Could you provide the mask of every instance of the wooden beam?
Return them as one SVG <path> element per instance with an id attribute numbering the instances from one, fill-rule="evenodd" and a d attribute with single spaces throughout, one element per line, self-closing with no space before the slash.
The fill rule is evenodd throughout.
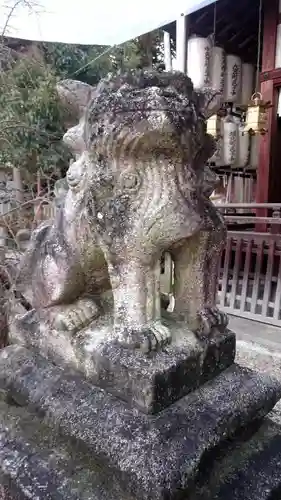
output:
<path id="1" fill-rule="evenodd" d="M 263 217 L 248 216 L 232 215 L 224 215 L 224 218 L 227 223 L 248 224 L 255 224 L 258 219 L 258 223 L 274 225 L 275 224 L 281 225 L 281 218 Z"/>
<path id="2" fill-rule="evenodd" d="M 208 18 L 209 12 L 205 10 L 203 10 L 203 13 L 199 16 L 198 17 L 195 21 L 195 25 L 198 25 L 204 21 L 207 16 Z"/>
<path id="3" fill-rule="evenodd" d="M 267 0 L 264 4 L 264 11 L 263 34 L 263 41 L 262 64 L 262 72 L 272 71 L 275 67 L 275 54 L 277 31 L 277 27 L 279 19 L 279 4 L 278 0 Z"/>
<path id="4" fill-rule="evenodd" d="M 269 80 L 278 81 L 278 84 L 281 78 L 281 68 L 276 68 L 269 71 L 262 71 L 260 74 L 260 82 L 264 82 Z"/>
<path id="5" fill-rule="evenodd" d="M 229 25 L 236 30 L 235 34 L 229 39 L 229 43 L 232 43 L 238 38 L 242 35 L 247 35 L 248 30 L 249 22 L 252 22 L 253 16 L 253 11 L 250 11 L 250 14 L 246 15 L 248 16 L 243 17 L 243 21 L 241 22 L 236 23 L 236 26 L 232 24 Z M 239 30 L 237 30 L 237 23 L 239 26 Z M 253 35 L 256 36 L 256 34 Z"/>
<path id="6" fill-rule="evenodd" d="M 164 31 L 164 35 L 163 39 L 164 45 L 164 56 L 165 70 L 168 71 L 172 71 L 172 65 L 171 46 L 171 40 L 170 35 L 168 32 Z"/>
<path id="7" fill-rule="evenodd" d="M 260 143 L 259 160 L 257 173 L 256 202 L 263 203 L 270 201 L 270 175 L 272 155 L 273 138 L 276 134 L 277 126 L 275 94 L 274 83 L 271 78 L 261 83 L 260 88 L 263 98 L 267 101 L 269 101 L 275 105 L 268 110 L 268 133 L 260 138 Z M 275 55 L 279 5 L 279 0 L 271 0 L 264 2 L 263 40 L 262 65 L 262 73 L 271 72 L 275 66 Z M 267 215 L 266 209 L 258 209 L 256 216 L 263 217 Z M 258 225 L 255 230 L 262 231 L 266 231 L 266 225 Z"/>
<path id="8" fill-rule="evenodd" d="M 246 39 L 245 37 L 244 41 L 239 44 L 239 48 L 241 49 L 245 47 L 249 42 L 250 41 L 255 38 L 256 35 L 254 34 L 249 35 Z"/>
<path id="9" fill-rule="evenodd" d="M 269 191 L 269 182 L 272 153 L 273 138 L 276 133 L 277 122 L 276 113 L 276 107 L 273 81 L 271 80 L 261 83 L 261 90 L 264 101 L 269 101 L 275 104 L 273 107 L 268 109 L 268 133 L 260 137 L 259 161 L 258 166 L 257 175 L 256 198 L 256 203 L 265 203 L 269 201 L 270 194 Z M 263 209 L 257 210 L 257 215 L 261 217 L 266 215 L 267 210 Z"/>
<path id="10" fill-rule="evenodd" d="M 181 14 L 176 21 L 176 60 L 177 70 L 186 73 L 187 63 L 187 47 L 188 25 L 188 20 L 189 22 L 188 16 Z"/>

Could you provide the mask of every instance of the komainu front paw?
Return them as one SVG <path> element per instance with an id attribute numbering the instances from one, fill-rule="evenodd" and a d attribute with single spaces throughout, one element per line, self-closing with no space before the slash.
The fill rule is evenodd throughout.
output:
<path id="1" fill-rule="evenodd" d="M 119 332 L 118 336 L 121 344 L 125 347 L 132 347 L 140 350 L 145 353 L 158 350 L 170 344 L 171 342 L 171 333 L 169 328 L 162 324 L 160 320 L 154 322 L 143 327 L 139 329 L 129 329 Z"/>
<path id="2" fill-rule="evenodd" d="M 71 305 L 64 306 L 55 316 L 53 324 L 54 328 L 60 331 L 66 331 L 70 333 L 74 333 L 88 325 L 89 323 L 99 315 L 99 310 L 95 302 L 89 299 L 83 298 Z"/>
<path id="3" fill-rule="evenodd" d="M 206 307 L 198 313 L 198 326 L 196 329 L 195 333 L 201 338 L 207 337 L 211 334 L 214 329 L 217 329 L 222 331 L 227 327 L 228 323 L 228 316 L 215 307 Z"/>

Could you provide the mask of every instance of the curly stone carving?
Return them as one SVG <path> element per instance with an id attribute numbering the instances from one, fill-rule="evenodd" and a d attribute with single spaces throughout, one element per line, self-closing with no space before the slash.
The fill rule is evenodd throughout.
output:
<path id="1" fill-rule="evenodd" d="M 114 337 L 124 344 L 150 350 L 170 342 L 170 331 L 161 318 L 159 282 L 160 278 L 160 258 L 163 251 L 171 253 L 175 268 L 175 316 L 182 317 L 193 331 L 201 336 L 208 336 L 214 327 L 226 327 L 227 318 L 216 309 L 215 300 L 219 254 L 225 238 L 225 228 L 222 218 L 209 199 L 217 180 L 205 164 L 214 151 L 214 140 L 206 132 L 205 120 L 215 111 L 220 103 L 220 96 L 209 89 L 202 93 L 194 91 L 191 80 L 181 73 L 162 73 L 139 71 L 105 78 L 96 88 L 77 82 L 66 80 L 57 85 L 59 94 L 79 123 L 68 130 L 63 139 L 71 147 L 77 159 L 70 165 L 67 175 L 68 190 L 53 222 L 43 224 L 32 236 L 30 249 L 26 254 L 24 268 L 32 278 L 33 306 L 39 313 L 42 320 L 58 330 L 63 329 L 73 333 L 105 313 L 109 292 L 113 301 Z"/>

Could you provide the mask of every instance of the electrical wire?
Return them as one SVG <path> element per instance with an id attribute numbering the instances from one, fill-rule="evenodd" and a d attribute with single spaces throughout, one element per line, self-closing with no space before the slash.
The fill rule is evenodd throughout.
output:
<path id="1" fill-rule="evenodd" d="M 214 7 L 214 11 L 213 28 L 213 45 L 215 46 L 216 33 L 216 29 L 217 13 L 217 0 L 215 0 Z"/>
<path id="2" fill-rule="evenodd" d="M 263 4 L 262 0 L 260 0 L 259 5 L 259 16 L 258 35 L 258 39 L 257 58 L 256 79 L 256 86 L 255 91 L 258 92 L 259 80 L 259 70 L 261 53 L 261 49 L 262 29 L 262 8 Z"/>
<path id="3" fill-rule="evenodd" d="M 107 47 L 105 50 L 93 59 L 80 68 L 74 72 L 71 76 L 76 76 L 74 75 L 78 74 L 85 69 L 102 57 L 117 47 L 119 46 L 117 45 L 114 45 Z"/>

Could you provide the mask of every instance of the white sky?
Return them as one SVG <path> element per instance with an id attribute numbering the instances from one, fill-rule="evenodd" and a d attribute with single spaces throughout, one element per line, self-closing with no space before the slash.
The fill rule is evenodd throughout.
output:
<path id="1" fill-rule="evenodd" d="M 0 33 L 2 34 L 12 7 L 16 5 L 4 34 L 18 38 L 40 41 L 45 41 L 84 44 L 116 45 L 148 32 L 176 19 L 182 13 L 187 14 L 213 2 L 214 0 L 107 0 L 27 0 L 34 6 L 30 12 L 27 7 L 23 7 L 24 0 L 0 0 Z"/>

